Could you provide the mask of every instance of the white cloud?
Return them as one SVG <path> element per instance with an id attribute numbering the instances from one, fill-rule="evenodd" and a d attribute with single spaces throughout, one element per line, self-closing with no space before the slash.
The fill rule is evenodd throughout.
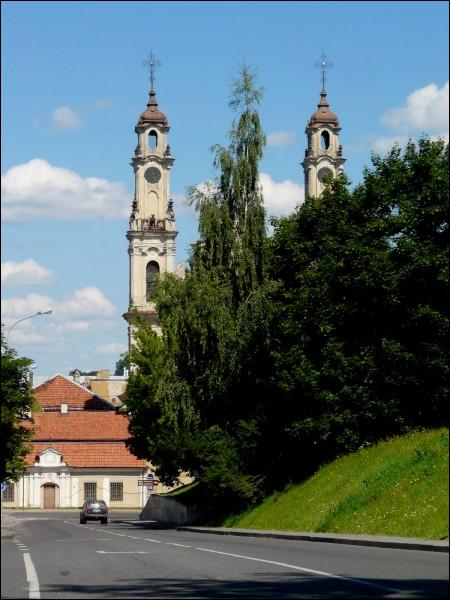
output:
<path id="1" fill-rule="evenodd" d="M 431 134 L 444 134 L 448 133 L 449 125 L 449 84 L 448 82 L 440 89 L 434 84 L 428 85 L 413 92 L 408 96 L 405 106 L 391 109 L 386 112 L 381 116 L 380 121 L 397 131 L 405 133 L 410 133 L 413 131 L 419 131 Z"/>
<path id="2" fill-rule="evenodd" d="M 390 150 L 395 144 L 401 146 L 399 147 L 404 148 L 410 138 L 408 136 L 396 135 L 398 136 L 384 137 L 380 137 L 376 139 L 373 143 L 372 148 L 375 153 L 380 154 L 384 154 L 390 151 Z"/>
<path id="3" fill-rule="evenodd" d="M 130 195 L 123 184 L 93 177 L 83 178 L 71 170 L 54 166 L 42 159 L 34 159 L 29 162 L 12 167 L 1 177 L 2 197 L 2 214 L 5 221 L 25 222 L 36 219 L 78 220 L 95 218 L 115 219 L 128 217 L 130 205 Z"/>
<path id="4" fill-rule="evenodd" d="M 67 301 L 59 304 L 55 310 L 64 317 L 69 316 L 94 317 L 98 316 L 102 317 L 115 315 L 116 310 L 112 303 L 105 297 L 101 291 L 94 287 L 87 287 L 74 292 L 73 296 Z"/>
<path id="5" fill-rule="evenodd" d="M 285 146 L 294 143 L 296 138 L 295 134 L 288 132 L 281 131 L 279 132 L 274 132 L 267 135 L 267 146 Z"/>
<path id="6" fill-rule="evenodd" d="M 61 334 L 65 332 L 86 333 L 97 331 L 108 331 L 116 328 L 114 321 L 105 319 L 93 319 L 89 320 L 83 319 L 85 320 L 65 320 L 62 322 L 55 324 L 49 325 L 49 329 L 56 334 Z"/>
<path id="7" fill-rule="evenodd" d="M 32 259 L 28 259 L 23 262 L 19 263 L 11 261 L 6 261 L 1 264 L 1 279 L 2 285 L 14 286 L 37 285 L 47 284 L 55 279 L 54 273 L 50 270 L 44 267 Z"/>
<path id="8" fill-rule="evenodd" d="M 119 355 L 128 350 L 127 345 L 119 342 L 115 343 L 108 343 L 100 345 L 96 347 L 96 354 Z"/>
<path id="9" fill-rule="evenodd" d="M 47 342 L 48 338 L 37 333 L 31 331 L 23 330 L 18 327 L 13 329 L 10 336 L 8 338 L 8 342 L 11 344 L 24 343 L 41 344 Z"/>
<path id="10" fill-rule="evenodd" d="M 46 318 L 53 319 L 67 319 L 67 317 L 82 317 L 87 318 L 102 317 L 102 318 L 111 316 L 115 314 L 116 310 L 112 303 L 105 297 L 101 291 L 94 287 L 88 287 L 75 291 L 67 301 L 62 302 L 58 302 L 46 296 L 35 293 L 30 293 L 24 299 L 19 297 L 2 300 L 2 320 L 6 319 L 21 318 L 26 315 L 31 315 L 41 311 L 45 311 L 52 307 L 53 313 Z"/>
<path id="11" fill-rule="evenodd" d="M 24 298 L 17 297 L 8 299 L 3 299 L 1 304 L 2 320 L 9 319 L 18 319 L 25 316 L 34 314 L 40 311 L 44 312 L 54 307 L 54 303 L 52 299 L 46 296 L 32 292 Z M 51 316 L 44 316 L 41 318 L 51 318 Z"/>
<path id="12" fill-rule="evenodd" d="M 304 201 L 304 188 L 298 184 L 290 180 L 286 180 L 279 182 L 274 181 L 271 176 L 265 173 L 260 173 L 259 180 L 262 190 L 267 216 L 286 216 L 294 210 L 296 206 Z M 204 199 L 209 197 L 218 192 L 217 184 L 213 181 L 209 180 L 205 180 L 196 186 L 194 190 L 195 200 L 200 205 Z"/>
<path id="13" fill-rule="evenodd" d="M 55 128 L 59 130 L 70 129 L 78 129 L 81 125 L 81 119 L 77 113 L 71 108 L 67 106 L 62 106 L 54 110 L 52 114 L 52 121 Z"/>
<path id="14" fill-rule="evenodd" d="M 295 210 L 296 206 L 304 201 L 304 187 L 290 180 L 286 180 L 279 182 L 275 182 L 267 173 L 260 173 L 259 181 L 262 187 L 264 199 L 264 203 L 268 216 L 286 216 Z"/>

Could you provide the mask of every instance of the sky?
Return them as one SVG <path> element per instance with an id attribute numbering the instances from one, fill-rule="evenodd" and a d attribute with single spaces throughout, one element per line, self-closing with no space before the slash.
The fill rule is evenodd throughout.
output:
<path id="1" fill-rule="evenodd" d="M 341 124 L 340 141 L 346 161 L 344 169 L 354 186 L 361 181 L 364 167 L 370 167 L 372 153 L 383 154 L 396 142 L 402 144 L 423 134 L 448 139 L 448 2 L 403 2 L 187 1 L 39 2 L 8 1 L 1 3 L 2 163 L 2 322 L 10 345 L 21 355 L 34 360 L 34 382 L 77 368 L 83 371 L 112 370 L 127 345 L 127 325 L 122 316 L 128 309 L 129 271 L 126 234 L 134 189 L 134 176 L 130 161 L 136 145 L 135 126 L 148 101 L 149 75 L 143 63 L 152 51 L 161 62 L 154 81 L 159 107 L 170 120 L 169 142 L 175 162 L 171 172 L 170 186 L 177 220 L 177 263 L 185 262 L 197 234 L 196 214 L 183 203 L 187 188 L 215 177 L 211 145 L 225 145 L 234 115 L 229 106 L 231 84 L 243 63 L 254 69 L 265 94 L 258 110 L 268 142 L 260 168 L 260 178 L 268 217 L 288 215 L 304 200 L 304 178 L 301 164 L 306 146 L 305 126 L 320 98 L 321 72 L 315 65 L 323 53 L 333 63 L 327 74 L 328 99 Z M 51 314 L 30 316 L 51 309 Z"/>

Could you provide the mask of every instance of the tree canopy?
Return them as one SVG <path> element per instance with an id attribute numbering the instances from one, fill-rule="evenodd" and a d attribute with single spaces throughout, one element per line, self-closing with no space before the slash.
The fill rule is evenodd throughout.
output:
<path id="1" fill-rule="evenodd" d="M 1 433 L 2 442 L 1 465 L 1 481 L 11 480 L 18 481 L 25 468 L 25 457 L 29 449 L 28 444 L 32 434 L 23 424 L 24 420 L 31 420 L 31 412 L 33 401 L 32 391 L 29 381 L 29 368 L 32 360 L 22 357 L 18 357 L 16 351 L 9 347 L 2 330 L 1 337 Z"/>
<path id="2" fill-rule="evenodd" d="M 162 481 L 171 484 L 183 470 L 200 479 L 209 497 L 230 509 L 254 502 L 270 489 L 311 474 L 322 463 L 393 434 L 447 424 L 448 330 L 448 148 L 442 140 L 432 141 L 425 137 L 401 150 L 396 146 L 384 157 L 374 155 L 361 183 L 353 190 L 344 175 L 329 180 L 321 198 L 309 198 L 288 217 L 273 220 L 273 237 L 266 236 L 264 207 L 258 172 L 265 142 L 257 109 L 262 96 L 253 71 L 244 65 L 232 87 L 230 106 L 237 113 L 230 130 L 228 147 L 213 147 L 217 180 L 188 190 L 188 196 L 199 215 L 199 240 L 193 245 L 184 281 L 170 274 L 160 278 L 155 298 L 162 335 L 158 337 L 143 320 L 137 328 L 130 358 L 132 365 L 126 402 L 131 416 L 129 447 L 140 457 L 152 460 Z"/>
<path id="3" fill-rule="evenodd" d="M 384 158 L 373 156 L 373 169 L 365 169 L 363 181 L 352 193 L 344 176 L 332 181 L 321 197 L 308 199 L 292 216 L 276 221 L 272 245 L 272 274 L 281 284 L 277 295 L 278 317 L 274 338 L 273 355 L 279 383 L 277 394 L 283 414 L 283 439 L 286 449 L 307 457 L 311 464 L 299 467 L 299 475 L 310 466 L 391 434 L 403 432 L 410 427 L 431 427 L 445 424 L 448 368 L 448 271 L 448 151 L 443 142 L 423 138 L 416 144 L 410 142 L 403 153 L 397 146 Z"/>

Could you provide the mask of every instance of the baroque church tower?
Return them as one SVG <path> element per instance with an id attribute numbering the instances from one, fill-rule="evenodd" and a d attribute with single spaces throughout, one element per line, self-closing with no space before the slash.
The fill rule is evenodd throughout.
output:
<path id="1" fill-rule="evenodd" d="M 175 239 L 177 235 L 173 205 L 169 190 L 170 171 L 174 162 L 168 142 L 169 123 L 166 115 L 159 110 L 154 87 L 154 70 L 158 64 L 152 53 L 146 63 L 149 67 L 151 86 L 146 110 L 141 114 L 135 128 L 138 141 L 131 163 L 135 176 L 135 191 L 127 234 L 129 261 L 129 310 L 123 315 L 129 324 L 129 342 L 131 345 L 134 313 L 135 309 L 157 329 L 157 317 L 153 298 L 156 286 L 156 281 L 160 273 L 175 272 Z"/>
<path id="2" fill-rule="evenodd" d="M 307 138 L 308 146 L 305 152 L 305 157 L 301 164 L 304 170 L 305 182 L 305 198 L 312 197 L 318 197 L 322 194 L 324 187 L 324 177 L 335 177 L 342 172 L 342 166 L 345 160 L 342 156 L 342 147 L 339 143 L 339 133 L 341 129 L 336 115 L 330 111 L 330 106 L 327 99 L 327 93 L 325 87 L 325 71 L 333 65 L 322 55 L 321 60 L 315 65 L 322 69 L 322 86 L 321 97 L 316 110 L 310 118 L 305 131 Z"/>

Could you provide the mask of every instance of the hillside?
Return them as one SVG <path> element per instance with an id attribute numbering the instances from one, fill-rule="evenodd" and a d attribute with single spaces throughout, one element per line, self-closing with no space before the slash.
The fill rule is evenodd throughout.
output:
<path id="1" fill-rule="evenodd" d="M 444 429 L 419 432 L 391 439 L 372 447 L 366 447 L 353 454 L 342 457 L 322 468 L 313 476 L 301 484 L 291 485 L 281 492 L 274 493 L 260 505 L 240 515 L 229 516 L 220 525 L 245 528 L 405 536 L 442 539 L 448 537 L 448 431 Z"/>

